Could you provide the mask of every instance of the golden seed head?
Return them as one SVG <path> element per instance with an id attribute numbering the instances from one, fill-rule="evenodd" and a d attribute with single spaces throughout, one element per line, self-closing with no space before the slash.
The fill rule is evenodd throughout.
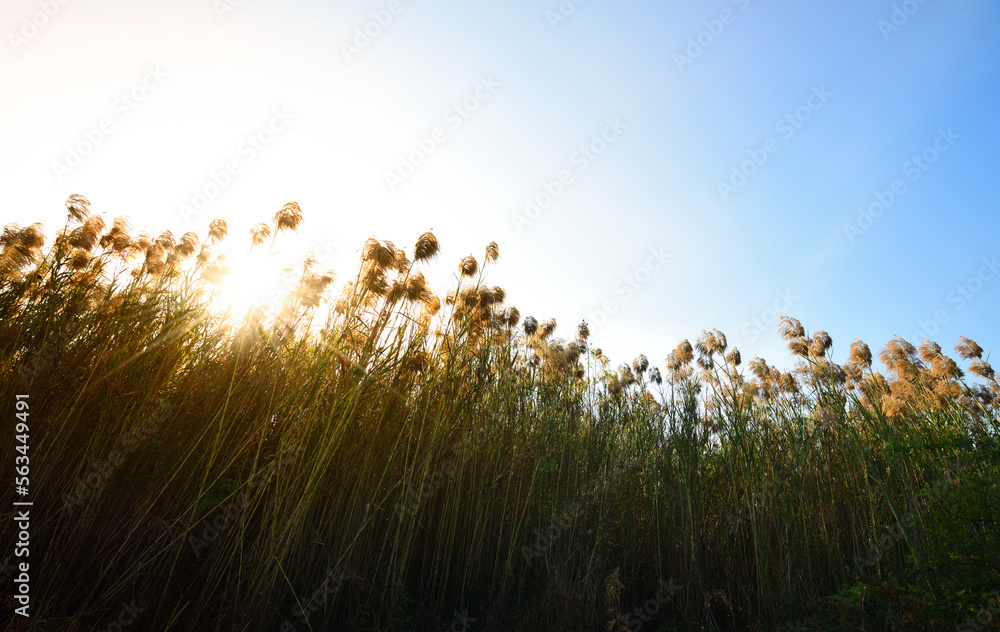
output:
<path id="1" fill-rule="evenodd" d="M 879 355 L 881 361 L 898 379 L 906 381 L 914 381 L 918 376 L 921 368 L 916 349 L 912 344 L 896 335 Z"/>
<path id="2" fill-rule="evenodd" d="M 292 201 L 285 204 L 280 210 L 276 212 L 273 219 L 275 233 L 284 230 L 288 230 L 295 231 L 302 220 L 302 212 L 299 206 L 296 202 Z"/>
<path id="3" fill-rule="evenodd" d="M 410 300 L 416 300 L 423 301 L 428 298 L 428 287 L 424 275 L 418 271 L 409 275 L 406 281 L 406 289 L 409 296 Z"/>
<path id="4" fill-rule="evenodd" d="M 738 349 L 734 348 L 726 355 L 726 359 L 727 363 L 731 364 L 735 367 L 738 367 L 741 363 L 741 355 Z"/>
<path id="5" fill-rule="evenodd" d="M 981 359 L 984 350 L 975 342 L 967 338 L 960 336 L 960 343 L 955 346 L 956 351 L 964 360 Z"/>
<path id="6" fill-rule="evenodd" d="M 72 231 L 69 236 L 68 242 L 72 247 L 89 251 L 98 243 L 100 234 L 104 227 L 104 222 L 102 218 L 98 216 L 90 216 L 83 221 L 82 225 Z"/>
<path id="7" fill-rule="evenodd" d="M 920 357 L 925 363 L 930 364 L 937 358 L 942 355 L 942 350 L 939 344 L 925 338 L 924 340 L 918 349 Z"/>
<path id="8" fill-rule="evenodd" d="M 478 269 L 478 263 L 472 255 L 468 255 L 461 260 L 459 268 L 462 276 L 471 277 L 477 273 Z"/>
<path id="9" fill-rule="evenodd" d="M 814 333 L 812 343 L 812 347 L 815 352 L 814 355 L 817 357 L 821 357 L 831 348 L 833 343 L 832 338 L 826 331 L 819 330 Z"/>
<path id="10" fill-rule="evenodd" d="M 436 256 L 439 250 L 439 244 L 432 232 L 428 231 L 419 236 L 415 246 L 414 255 L 415 261 L 419 262 L 431 259 Z"/>
<path id="11" fill-rule="evenodd" d="M 269 224 L 261 222 L 253 226 L 250 230 L 252 247 L 260 245 L 264 243 L 271 233 L 271 228 Z"/>
<path id="12" fill-rule="evenodd" d="M 397 251 L 394 245 L 390 241 L 380 242 L 374 238 L 369 238 L 364 245 L 362 252 L 362 260 L 365 262 L 370 262 L 382 270 L 386 270 L 394 267 L 396 263 Z"/>
<path id="13" fill-rule="evenodd" d="M 524 322 L 524 330 L 526 335 L 531 336 L 535 335 L 538 329 L 538 323 L 534 316 L 528 316 Z"/>
<path id="14" fill-rule="evenodd" d="M 494 286 L 492 289 L 493 303 L 499 305 L 505 301 L 506 297 L 506 292 L 502 287 L 498 286 Z"/>
<path id="15" fill-rule="evenodd" d="M 82 195 L 76 194 L 71 194 L 66 201 L 66 206 L 68 213 L 68 217 L 73 220 L 83 222 L 91 213 L 91 204 L 89 200 Z"/>
<path id="16" fill-rule="evenodd" d="M 186 257 L 190 256 L 196 252 L 199 246 L 199 239 L 196 232 L 190 231 L 183 234 L 176 247 L 176 252 L 182 257 Z"/>
<path id="17" fill-rule="evenodd" d="M 154 242 L 157 245 L 165 251 L 172 251 L 175 246 L 173 236 L 171 230 L 165 230 L 158 236 Z"/>
<path id="18" fill-rule="evenodd" d="M 972 362 L 969 367 L 969 372 L 983 379 L 990 380 L 994 378 L 995 374 L 994 369 L 987 362 L 977 359 Z"/>
<path id="19" fill-rule="evenodd" d="M 486 247 L 485 256 L 485 260 L 488 264 L 497 260 L 499 256 L 498 246 L 495 241 L 491 241 Z"/>
<path id="20" fill-rule="evenodd" d="M 228 223 L 223 219 L 218 218 L 211 220 L 209 226 L 209 242 L 217 242 L 225 239 L 228 233 Z"/>
<path id="21" fill-rule="evenodd" d="M 800 321 L 791 317 L 781 316 L 781 319 L 779 327 L 779 335 L 785 340 L 790 340 L 794 338 L 801 338 L 805 336 L 805 331 Z"/>
<path id="22" fill-rule="evenodd" d="M 764 360 L 758 357 L 754 357 L 748 364 L 748 367 L 753 374 L 762 382 L 768 382 L 771 378 L 771 372 L 769 367 Z"/>
<path id="23" fill-rule="evenodd" d="M 410 262 L 404 250 L 402 249 L 396 249 L 394 266 L 397 271 L 404 274 L 410 266 Z"/>
<path id="24" fill-rule="evenodd" d="M 788 346 L 789 349 L 793 355 L 803 357 L 808 357 L 810 348 L 806 341 L 798 338 L 789 341 Z"/>
<path id="25" fill-rule="evenodd" d="M 85 268 L 90 260 L 90 253 L 88 249 L 81 248 L 77 248 L 73 253 L 69 261 L 69 267 L 74 270 L 81 270 Z"/>
<path id="26" fill-rule="evenodd" d="M 367 261 L 363 266 L 362 276 L 360 283 L 362 288 L 367 291 L 376 295 L 385 295 L 389 290 L 389 286 L 387 282 L 384 270 L 375 261 Z"/>
<path id="27" fill-rule="evenodd" d="M 554 332 L 557 326 L 556 320 L 554 318 L 543 322 L 539 325 L 539 329 L 538 334 L 541 339 L 545 340 L 551 336 Z"/>
<path id="28" fill-rule="evenodd" d="M 653 367 L 650 371 L 650 381 L 658 385 L 662 383 L 662 377 L 660 372 L 657 367 Z"/>
<path id="29" fill-rule="evenodd" d="M 588 324 L 583 320 L 578 327 L 578 339 L 584 342 L 588 340 L 590 336 L 590 332 Z"/>
<path id="30" fill-rule="evenodd" d="M 649 362 L 647 357 L 643 354 L 641 354 L 633 360 L 632 367 L 637 375 L 641 376 L 645 373 L 649 366 Z"/>
<path id="31" fill-rule="evenodd" d="M 425 310 L 426 314 L 432 317 L 438 313 L 441 307 L 441 301 L 439 297 L 435 295 L 436 296 L 431 296 L 424 302 L 425 306 Z"/>
<path id="32" fill-rule="evenodd" d="M 861 367 L 871 367 L 872 359 L 872 355 L 869 347 L 859 339 L 855 339 L 850 346 L 848 363 L 854 365 Z"/>

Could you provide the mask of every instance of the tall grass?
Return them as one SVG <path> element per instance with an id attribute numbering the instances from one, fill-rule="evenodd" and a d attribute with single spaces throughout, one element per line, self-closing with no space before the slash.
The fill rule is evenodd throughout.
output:
<path id="1" fill-rule="evenodd" d="M 741 629 L 813 616 L 832 624 L 902 625 L 912 620 L 958 620 L 986 606 L 1000 585 L 997 423 L 1000 388 L 978 345 L 964 338 L 956 349 L 980 381 L 974 385 L 934 342 L 916 348 L 895 338 L 880 355 L 887 372 L 875 372 L 869 347 L 856 341 L 844 366 L 830 361 L 831 338 L 785 317 L 781 331 L 800 364 L 784 373 L 757 358 L 745 365 L 721 332 L 711 331 L 671 352 L 662 373 L 643 356 L 614 370 L 582 324 L 569 340 L 555 338 L 556 322 L 522 319 L 501 288 L 484 286 L 483 271 L 500 257 L 496 243 L 460 262 L 455 287 L 441 298 L 430 290 L 421 271 L 439 251 L 432 233 L 421 235 L 411 253 L 372 238 L 364 245 L 359 270 L 338 296 L 329 296 L 333 277 L 306 261 L 295 289 L 277 306 L 236 319 L 216 307 L 226 265 L 218 255 L 227 225 L 215 219 L 207 237 L 133 234 L 123 218 L 107 228 L 81 196 L 72 196 L 66 226 L 45 251 L 40 226 L 8 227 L 0 240 L 0 402 L 30 394 L 32 621 L 64 621 L 69 629 L 105 629 L 128 603 L 140 609 L 134 630 L 449 629 L 592 630 L 626 626 Z M 251 235 L 254 246 L 298 226 L 302 211 L 292 202 Z M 17 529 L 3 509 L 3 542 L 13 542 Z M 4 431 L 0 452 L 14 453 L 13 433 Z M 5 508 L 14 500 L 12 476 L 4 481 Z"/>

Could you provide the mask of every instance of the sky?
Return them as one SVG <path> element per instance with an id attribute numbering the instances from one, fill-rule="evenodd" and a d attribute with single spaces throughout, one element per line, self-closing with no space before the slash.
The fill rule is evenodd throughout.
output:
<path id="1" fill-rule="evenodd" d="M 776 326 L 781 313 L 832 334 L 834 360 L 843 361 L 855 337 L 879 350 L 896 334 L 916 344 L 929 337 L 949 349 L 965 335 L 995 354 L 1000 340 L 996 316 L 1000 303 L 1000 217 L 997 203 L 1000 76 L 1000 4 L 986 0 L 706 1 L 510 0 L 499 2 L 426 0 L 170 0 L 4 0 L 0 26 L 0 224 L 43 222 L 51 232 L 63 227 L 67 196 L 82 193 L 109 219 L 126 214 L 136 229 L 206 232 L 211 218 L 229 221 L 233 262 L 245 256 L 249 226 L 268 219 L 289 200 L 298 202 L 306 219 L 298 233 L 278 238 L 274 262 L 299 262 L 309 250 L 343 282 L 355 272 L 359 249 L 367 237 L 390 240 L 411 252 L 418 235 L 432 228 L 443 249 L 429 277 L 440 295 L 452 286 L 459 259 L 497 241 L 501 258 L 487 270 L 486 284 L 502 286 L 523 315 L 558 319 L 557 337 L 572 338 L 581 319 L 589 321 L 593 341 L 618 364 L 644 352 L 658 367 L 678 342 L 716 327 L 748 359 L 756 354 L 783 368 L 792 364 Z M 231 288 L 244 294 L 267 293 L 274 279 L 250 264 Z"/>

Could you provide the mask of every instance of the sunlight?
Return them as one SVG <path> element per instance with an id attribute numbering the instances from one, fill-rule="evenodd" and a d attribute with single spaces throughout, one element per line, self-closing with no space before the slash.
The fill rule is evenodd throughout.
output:
<path id="1" fill-rule="evenodd" d="M 273 255 L 269 257 L 263 248 L 257 247 L 251 251 L 239 250 L 226 252 L 225 265 L 229 270 L 218 287 L 212 302 L 220 312 L 228 312 L 232 318 L 239 319 L 256 307 L 261 307 L 267 312 L 275 312 L 282 299 L 294 285 L 297 278 L 296 270 L 281 266 Z"/>

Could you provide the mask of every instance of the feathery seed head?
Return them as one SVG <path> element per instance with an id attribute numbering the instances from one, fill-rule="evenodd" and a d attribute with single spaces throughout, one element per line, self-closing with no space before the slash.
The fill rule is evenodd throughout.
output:
<path id="1" fill-rule="evenodd" d="M 788 346 L 789 349 L 793 355 L 803 357 L 808 357 L 810 349 L 809 344 L 804 339 L 798 338 L 794 338 L 789 341 Z"/>
<path id="2" fill-rule="evenodd" d="M 172 233 L 170 230 L 164 230 L 153 242 L 166 252 L 172 251 L 175 246 Z"/>
<path id="3" fill-rule="evenodd" d="M 816 356 L 820 357 L 826 353 L 832 346 L 833 342 L 831 336 L 825 331 L 819 330 L 814 333 L 812 344 L 813 348 L 817 351 Z"/>
<path id="4" fill-rule="evenodd" d="M 472 255 L 468 255 L 461 260 L 459 268 L 462 276 L 467 277 L 472 277 L 478 272 L 478 263 Z"/>
<path id="5" fill-rule="evenodd" d="M 650 369 L 650 381 L 658 385 L 662 383 L 662 377 L 659 369 L 655 366 Z"/>
<path id="6" fill-rule="evenodd" d="M 404 274 L 410 266 L 410 262 L 404 250 L 396 248 L 394 266 L 397 271 Z"/>
<path id="7" fill-rule="evenodd" d="M 262 222 L 255 224 L 250 230 L 251 240 L 251 247 L 257 246 L 263 244 L 270 235 L 271 233 L 271 228 L 269 224 Z"/>
<path id="8" fill-rule="evenodd" d="M 485 255 L 485 259 L 486 263 L 490 263 L 496 261 L 499 256 L 498 246 L 495 241 L 491 241 L 486 248 Z"/>
<path id="9" fill-rule="evenodd" d="M 276 212 L 273 219 L 275 233 L 279 232 L 283 230 L 288 230 L 295 231 L 302 220 L 302 212 L 299 206 L 296 202 L 292 201 L 285 204 L 280 210 Z"/>
<path id="10" fill-rule="evenodd" d="M 540 324 L 538 334 L 540 339 L 545 340 L 553 334 L 557 326 L 556 319 L 552 318 L 552 319 L 547 320 Z"/>
<path id="11" fill-rule="evenodd" d="M 494 304 L 500 305 L 505 301 L 506 297 L 506 292 L 502 287 L 498 286 L 494 286 L 492 289 L 492 293 Z"/>
<path id="12" fill-rule="evenodd" d="M 924 340 L 918 349 L 920 357 L 925 363 L 930 364 L 938 357 L 942 355 L 942 350 L 939 344 L 925 338 Z"/>
<path id="13" fill-rule="evenodd" d="M 871 368 L 872 356 L 870 349 L 867 344 L 856 338 L 850 346 L 848 363 L 857 366 Z"/>
<path id="14" fill-rule="evenodd" d="M 529 336 L 535 335 L 538 329 L 538 323 L 534 316 L 531 316 L 526 317 L 523 325 L 525 334 Z"/>
<path id="15" fill-rule="evenodd" d="M 956 351 L 964 360 L 981 359 L 984 350 L 975 342 L 967 338 L 960 336 L 960 343 L 955 346 Z"/>
<path id="16" fill-rule="evenodd" d="M 977 359 L 972 362 L 969 367 L 969 372 L 981 378 L 988 380 L 992 380 L 995 375 L 994 369 L 992 368 L 990 364 L 980 359 Z"/>
<path id="17" fill-rule="evenodd" d="M 415 261 L 419 262 L 431 259 L 437 255 L 440 247 L 438 241 L 431 231 L 427 231 L 420 236 L 416 243 L 414 251 L 414 257 Z"/>
<path id="18" fill-rule="evenodd" d="M 212 243 L 218 242 L 224 239 L 228 233 L 228 223 L 223 219 L 217 218 L 212 220 L 209 225 L 209 241 Z"/>
<path id="19" fill-rule="evenodd" d="M 91 213 L 91 204 L 89 200 L 82 195 L 76 194 L 71 194 L 66 201 L 66 206 L 68 213 L 68 217 L 73 220 L 81 222 L 85 220 Z"/>
<path id="20" fill-rule="evenodd" d="M 362 260 L 365 262 L 370 262 L 383 271 L 394 267 L 396 262 L 396 248 L 390 241 L 380 242 L 373 238 L 369 238 L 364 245 L 362 252 Z"/>
<path id="21" fill-rule="evenodd" d="M 801 338 L 805 336 L 805 331 L 800 321 L 791 317 L 781 316 L 781 319 L 779 327 L 779 335 L 785 340 L 790 340 L 794 338 Z"/>
<path id="22" fill-rule="evenodd" d="M 69 261 L 69 267 L 74 270 L 81 270 L 87 267 L 90 260 L 90 253 L 88 249 L 80 248 L 76 248 L 72 254 Z"/>
<path id="23" fill-rule="evenodd" d="M 879 356 L 884 365 L 900 380 L 909 382 L 916 380 L 922 368 L 916 349 L 912 344 L 896 335 L 886 346 Z"/>
<path id="24" fill-rule="evenodd" d="M 176 252 L 182 257 L 186 257 L 190 256 L 196 252 L 200 243 L 196 232 L 190 231 L 183 234 L 176 246 Z"/>
<path id="25" fill-rule="evenodd" d="M 732 364 L 734 367 L 738 367 L 741 363 L 741 355 L 738 349 L 734 348 L 725 356 L 727 363 Z"/>
<path id="26" fill-rule="evenodd" d="M 641 354 L 633 360 L 632 366 L 636 374 L 641 377 L 645 373 L 649 366 L 649 362 L 647 358 L 644 354 Z"/>
<path id="27" fill-rule="evenodd" d="M 441 299 L 437 296 L 431 296 L 425 302 L 425 313 L 432 317 L 438 313 L 441 307 Z"/>
<path id="28" fill-rule="evenodd" d="M 519 323 L 520 319 L 520 315 L 519 311 L 516 307 L 512 306 L 505 311 L 505 323 L 508 328 L 513 328 Z"/>

